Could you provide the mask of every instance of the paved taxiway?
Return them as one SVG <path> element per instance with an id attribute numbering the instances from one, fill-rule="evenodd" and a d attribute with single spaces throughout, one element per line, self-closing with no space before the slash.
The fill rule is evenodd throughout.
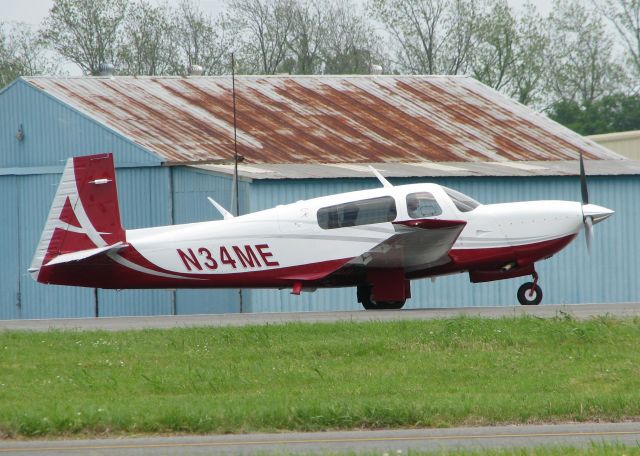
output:
<path id="1" fill-rule="evenodd" d="M 0 330 L 22 330 L 45 331 L 51 329 L 92 330 L 106 330 L 113 331 L 135 329 L 210 326 L 233 326 L 274 324 L 292 322 L 381 321 L 449 318 L 461 315 L 476 316 L 488 318 L 497 318 L 524 315 L 532 315 L 543 318 L 550 318 L 567 314 L 577 319 L 585 319 L 602 315 L 609 315 L 621 317 L 640 316 L 640 303 L 620 303 L 614 304 L 550 305 L 505 307 L 478 307 L 435 309 L 408 309 L 397 311 L 363 311 L 274 313 L 221 314 L 139 317 L 115 317 L 37 320 L 0 320 Z"/>
<path id="2" fill-rule="evenodd" d="M 121 438 L 92 440 L 15 441 L 0 441 L 0 455 L 47 455 L 70 454 L 110 455 L 172 455 L 284 453 L 368 451 L 393 455 L 404 454 L 409 450 L 437 451 L 442 449 L 469 448 L 526 447 L 544 445 L 566 445 L 583 447 L 593 442 L 618 442 L 636 446 L 640 440 L 640 422 L 622 423 L 596 423 L 457 428 L 439 429 L 360 431 L 308 433 L 258 434 L 201 436 Z"/>

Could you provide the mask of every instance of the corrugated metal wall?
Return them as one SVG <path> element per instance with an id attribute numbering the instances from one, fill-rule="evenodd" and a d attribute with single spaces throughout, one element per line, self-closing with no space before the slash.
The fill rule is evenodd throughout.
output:
<path id="1" fill-rule="evenodd" d="M 19 218 L 18 205 L 18 185 L 16 176 L 0 176 L 0 195 L 2 195 L 2 201 L 4 217 L 0 225 L 0 262 L 0 319 L 12 319 L 19 318 L 20 314 L 19 310 L 20 304 L 19 285 L 20 277 L 19 273 L 20 268 L 19 245 L 18 238 L 19 228 L 17 222 Z"/>
<path id="2" fill-rule="evenodd" d="M 0 259 L 0 269 L 11 268 L 13 274 L 18 276 L 20 280 L 20 304 L 15 318 L 39 318 L 92 316 L 94 312 L 94 295 L 92 289 L 42 285 L 34 281 L 27 272 L 37 245 L 55 193 L 60 176 L 56 174 L 42 174 L 15 177 L 17 184 L 18 219 L 16 224 L 19 229 L 18 238 L 13 240 L 19 245 L 19 262 L 18 269 L 13 269 L 12 261 L 7 263 L 5 258 Z M 11 303 L 2 301 L 2 307 L 10 307 Z M 3 180 L 14 176 L 2 176 Z"/>
<path id="3" fill-rule="evenodd" d="M 237 290 L 122 290 L 98 290 L 38 284 L 26 273 L 43 227 L 66 159 L 70 156 L 113 151 L 115 157 L 123 225 L 127 229 L 215 219 L 221 217 L 205 198 L 210 195 L 229 208 L 231 191 L 231 178 L 189 168 L 162 168 L 158 158 L 133 143 L 22 81 L 18 80 L 0 93 L 0 187 L 4 198 L 6 221 L 0 225 L 0 248 L 3 254 L 0 258 L 0 319 L 28 318 L 72 317 L 163 314 L 180 313 L 235 312 L 240 309 L 240 296 Z M 240 182 L 241 212 L 248 211 L 249 182 Z M 26 135 L 23 141 L 16 140 L 15 133 L 21 124 Z"/>
<path id="4" fill-rule="evenodd" d="M 125 229 L 130 229 L 172 224 L 172 207 L 170 188 L 170 168 L 150 167 L 148 168 L 129 168 L 117 170 L 117 181 L 122 222 Z M 98 290 L 98 310 L 100 316 L 137 315 L 165 315 L 173 313 L 174 303 L 174 293 L 170 290 Z"/>
<path id="5" fill-rule="evenodd" d="M 231 211 L 232 179 L 226 176 L 210 173 L 193 168 L 177 167 L 172 169 L 173 175 L 174 220 L 176 224 L 222 219 L 221 214 L 208 202 L 207 197 L 211 197 L 226 208 Z M 240 312 L 240 293 L 236 288 L 227 290 L 176 290 L 176 296 L 175 309 L 177 314 Z M 248 209 L 249 193 L 249 182 L 240 180 L 239 191 L 240 212 L 245 214 Z"/>
<path id="6" fill-rule="evenodd" d="M 9 197 L 6 205 L 9 212 L 15 215 L 0 225 L 0 249 L 7 254 L 0 257 L 0 276 L 3 280 L 0 295 L 0 318 L 94 317 L 96 310 L 96 297 L 93 289 L 79 288 L 40 284 L 34 281 L 27 272 L 47 216 L 60 178 L 60 174 L 36 174 L 16 176 L 0 176 L 0 187 L 3 195 Z M 119 191 L 129 196 L 120 199 L 123 224 L 127 227 L 137 227 L 170 224 L 169 169 L 156 168 L 118 169 L 117 174 Z M 98 290 L 98 311 L 100 316 L 170 314 L 173 306 L 173 292 L 164 290 L 126 291 Z"/>
<path id="7" fill-rule="evenodd" d="M 640 193 L 640 179 L 633 177 L 592 177 L 589 182 L 592 201 L 618 211 L 615 216 L 595 228 L 596 236 L 591 257 L 586 253 L 583 235 L 557 256 L 538 265 L 546 303 L 608 302 L 637 300 L 640 296 L 640 284 L 637 280 L 639 251 L 634 228 L 639 224 L 640 214 L 633 196 Z M 94 316 L 95 301 L 92 289 L 39 285 L 25 274 L 60 177 L 56 173 L 30 176 L 0 176 L 0 188 L 7 197 L 7 213 L 13 213 L 20 224 L 1 224 L 0 243 L 5 254 L 0 260 L 0 275 L 3 285 L 0 291 L 0 319 Z M 139 169 L 119 169 L 117 173 L 123 222 L 127 228 L 167 224 L 173 220 L 180 223 L 221 218 L 205 197 L 212 196 L 225 205 L 229 206 L 231 182 L 229 178 L 182 168 L 143 168 Z M 120 291 L 98 290 L 99 315 L 103 316 L 235 312 L 240 311 L 238 290 L 136 290 Z M 429 280 L 413 281 L 413 297 L 406 307 L 431 307 L 509 305 L 515 304 L 515 291 L 524 278 L 485 284 L 470 284 L 466 274 L 439 278 L 434 284 Z M 438 179 L 438 183 L 454 187 L 487 203 L 532 199 L 580 199 L 577 178 L 541 178 L 474 178 Z M 241 186 L 241 204 L 243 212 L 247 210 L 250 195 L 252 209 L 257 210 L 306 198 L 378 185 L 374 179 L 341 179 L 337 180 L 265 181 L 243 182 Z M 243 290 L 244 311 L 262 312 L 271 311 L 335 310 L 359 309 L 353 288 L 319 291 L 294 297 L 286 290 Z M 170 187 L 174 190 L 174 213 L 171 214 Z M 393 181 L 398 184 L 414 181 L 407 179 Z"/>
<path id="8" fill-rule="evenodd" d="M 65 161 L 70 156 L 106 152 L 114 152 L 117 167 L 140 166 L 135 168 L 117 169 L 119 192 L 127 196 L 120 199 L 123 223 L 128 228 L 171 223 L 170 171 L 156 166 L 161 162 L 158 158 L 131 142 L 20 80 L 0 92 L 0 188 L 7 217 L 0 225 L 0 278 L 0 318 L 34 318 L 95 316 L 96 296 L 93 289 L 41 285 L 35 282 L 27 272 L 52 202 Z M 98 310 L 101 315 L 141 315 L 170 313 L 173 307 L 173 293 L 169 291 L 130 291 L 122 292 L 98 290 Z M 24 140 L 17 141 L 15 134 L 21 123 L 25 134 Z"/>
<path id="9" fill-rule="evenodd" d="M 0 92 L 0 164 L 0 168 L 62 166 L 68 157 L 93 153 L 112 152 L 117 156 L 117 166 L 144 165 L 156 165 L 161 162 L 158 157 L 142 149 L 129 140 L 97 123 L 84 115 L 19 79 Z M 25 135 L 23 141 L 17 141 L 15 135 L 21 124 Z"/>
<path id="10" fill-rule="evenodd" d="M 635 196 L 640 194 L 640 179 L 634 176 L 620 177 L 589 177 L 590 198 L 592 202 L 614 209 L 617 213 L 604 223 L 595 227 L 595 240 L 591 255 L 587 254 L 584 237 L 582 233 L 568 248 L 549 260 L 537 264 L 544 295 L 544 303 L 572 303 L 637 301 L 640 297 L 640 281 L 636 280 L 640 273 L 640 245 L 636 239 L 634 227 L 640 226 L 640 213 Z M 412 282 L 412 298 L 407 304 L 407 308 L 418 307 L 517 305 L 516 290 L 527 277 L 482 284 L 470 284 L 467 273 L 439 278 L 433 283 L 427 279 Z M 543 199 L 581 200 L 578 177 L 491 178 L 464 178 L 435 179 L 431 181 L 455 188 L 485 203 Z M 252 210 L 260 210 L 270 206 L 333 193 L 374 187 L 380 185 L 373 179 L 342 179 L 338 180 L 255 181 L 252 186 Z M 287 291 L 259 290 L 252 291 L 249 310 L 255 312 L 310 310 L 343 310 L 360 308 L 355 299 L 355 288 L 335 290 L 321 290 L 296 297 Z M 415 183 L 417 179 L 394 179 L 393 184 Z"/>

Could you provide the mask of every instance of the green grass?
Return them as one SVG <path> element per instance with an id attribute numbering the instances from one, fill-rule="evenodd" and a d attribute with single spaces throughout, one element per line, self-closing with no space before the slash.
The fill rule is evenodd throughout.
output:
<path id="1" fill-rule="evenodd" d="M 580 322 L 565 318 L 550 319 L 516 318 L 497 320 L 458 318 L 449 320 L 372 323 L 297 324 L 228 328 L 203 328 L 110 332 L 0 332 L 0 437 L 72 434 L 95 434 L 186 432 L 190 433 L 402 427 L 438 427 L 468 424 L 525 423 L 574 420 L 615 420 L 640 416 L 640 320 L 603 318 Z"/>

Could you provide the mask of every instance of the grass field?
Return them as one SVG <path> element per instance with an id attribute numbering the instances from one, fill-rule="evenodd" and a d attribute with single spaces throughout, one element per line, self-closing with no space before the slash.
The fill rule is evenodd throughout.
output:
<path id="1" fill-rule="evenodd" d="M 640 417 L 640 320 L 600 318 L 584 322 L 565 318 L 549 320 L 518 318 L 496 320 L 458 318 L 449 320 L 372 323 L 297 324 L 228 328 L 203 328 L 117 332 L 0 332 L 0 437 L 72 434 L 98 434 L 180 432 L 194 433 L 399 427 L 436 427 L 466 424 L 524 423 L 575 420 L 618 420 L 628 417 Z"/>

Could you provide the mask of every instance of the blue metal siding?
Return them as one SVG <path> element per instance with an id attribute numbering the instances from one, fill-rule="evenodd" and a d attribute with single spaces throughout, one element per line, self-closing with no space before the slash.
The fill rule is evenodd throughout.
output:
<path id="1" fill-rule="evenodd" d="M 158 167 L 159 158 L 86 116 L 19 79 L 0 94 L 0 169 L 12 168 L 4 176 L 0 176 L 3 194 L 12 197 L 9 209 L 20 210 L 15 214 L 20 223 L 4 223 L 0 229 L 0 237 L 4 252 L 16 251 L 14 255 L 4 255 L 0 260 L 0 274 L 4 280 L 0 300 L 0 318 L 33 318 L 93 316 L 95 311 L 94 289 L 39 285 L 26 273 L 45 222 L 65 161 L 70 156 L 113 151 L 117 166 L 142 166 L 138 168 L 118 169 L 117 174 L 123 223 L 126 228 L 137 228 L 171 223 L 170 170 Z M 118 292 L 100 289 L 98 297 L 100 315 L 142 315 L 170 313 L 175 305 L 173 291 L 159 290 Z M 26 137 L 22 141 L 17 141 L 14 134 L 21 123 Z M 16 295 L 19 291 L 21 300 L 18 307 Z M 20 286 L 13 286 L 10 278 Z"/>
<path id="2" fill-rule="evenodd" d="M 17 179 L 19 192 L 20 254 L 20 264 L 16 267 L 9 263 L 10 258 L 3 258 L 1 270 L 11 269 L 14 277 L 20 277 L 21 309 L 17 314 L 8 314 L 6 318 L 94 317 L 95 307 L 95 297 L 93 289 L 38 284 L 26 273 L 42 230 L 60 178 L 59 173 L 27 176 L 3 176 L 2 179 Z M 171 224 L 169 181 L 169 169 L 154 167 L 116 170 L 123 224 L 127 228 L 135 228 Z M 171 314 L 173 307 L 173 292 L 166 290 L 129 290 L 125 291 L 98 290 L 99 316 Z M 7 301 L 3 299 L 1 308 L 8 308 L 15 303 L 15 299 Z"/>
<path id="3" fill-rule="evenodd" d="M 170 182 L 170 172 L 169 168 L 153 167 L 147 168 L 130 168 L 117 170 L 117 181 L 122 222 L 125 229 L 131 229 L 172 224 Z M 99 316 L 140 315 L 167 315 L 173 313 L 174 301 L 174 292 L 170 290 L 98 290 L 98 297 Z"/>
<path id="4" fill-rule="evenodd" d="M 583 233 L 567 248 L 549 260 L 537 264 L 545 303 L 568 303 L 636 301 L 640 298 L 639 263 L 640 247 L 635 238 L 634 227 L 640 226 L 640 212 L 634 195 L 640 194 L 640 179 L 635 176 L 589 177 L 590 200 L 595 203 L 616 210 L 616 215 L 595 228 L 595 238 L 591 256 L 587 253 Z M 467 273 L 437 278 L 434 284 L 428 279 L 412 282 L 412 299 L 408 301 L 407 308 L 510 305 L 517 304 L 515 294 L 518 287 L 527 277 L 482 284 L 470 284 Z M 455 188 L 485 203 L 492 203 L 523 200 L 580 200 L 579 180 L 573 177 L 493 178 L 462 178 L 435 179 L 431 181 Z M 342 179 L 338 180 L 254 181 L 251 194 L 253 211 L 293 201 L 334 193 L 374 187 L 380 185 L 374 179 Z M 286 291 L 256 290 L 251 292 L 249 311 L 258 312 L 301 310 L 343 310 L 360 308 L 355 299 L 355 289 L 321 290 L 296 297 Z M 415 183 L 418 179 L 394 179 L 393 184 Z"/>
<path id="5" fill-rule="evenodd" d="M 222 219 L 221 214 L 208 202 L 207 197 L 211 197 L 226 208 L 231 211 L 232 180 L 230 177 L 184 167 L 174 167 L 172 171 L 173 177 L 174 223 L 179 224 Z M 239 294 L 237 289 L 226 289 L 224 290 L 177 290 L 175 304 L 176 314 L 220 313 L 236 312 L 240 310 Z M 240 197 L 240 212 L 245 213 L 248 209 L 249 182 L 240 181 L 239 189 Z M 243 295 L 248 293 L 243 290 Z"/>
<path id="6" fill-rule="evenodd" d="M 21 307 L 17 318 L 31 319 L 36 318 L 46 318 L 83 317 L 92 316 L 94 312 L 94 298 L 92 289 L 38 284 L 27 272 L 47 217 L 58 183 L 60 176 L 55 174 L 42 175 L 20 176 L 18 180 L 19 235 L 20 261 L 19 268 L 13 272 L 20 279 Z M 2 261 L 4 269 L 6 261 L 3 257 Z"/>
<path id="7" fill-rule="evenodd" d="M 18 193 L 17 176 L 0 176 L 0 195 L 2 195 L 2 203 L 4 216 L 0 228 L 0 252 L 2 252 L 0 263 L 0 319 L 13 319 L 19 317 L 19 279 L 19 245 L 18 241 L 19 231 Z"/>
<path id="8" fill-rule="evenodd" d="M 68 157 L 96 153 L 113 152 L 116 158 L 116 165 L 152 165 L 160 163 L 160 159 L 118 134 L 21 80 L 17 81 L 0 93 L 0 168 L 55 166 L 62 166 Z M 15 134 L 22 123 L 25 136 L 23 141 L 17 141 Z"/>

